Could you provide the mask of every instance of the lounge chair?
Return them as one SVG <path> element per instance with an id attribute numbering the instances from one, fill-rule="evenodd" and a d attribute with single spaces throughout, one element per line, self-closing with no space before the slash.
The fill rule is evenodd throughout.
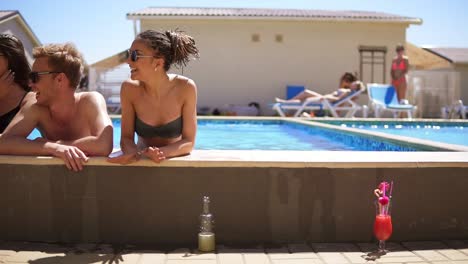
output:
<path id="1" fill-rule="evenodd" d="M 464 105 L 462 100 L 458 100 L 452 104 L 447 106 L 442 107 L 441 110 L 442 118 L 447 119 L 459 118 L 466 119 L 466 115 L 468 112 L 468 105 Z"/>
<path id="2" fill-rule="evenodd" d="M 108 112 L 111 114 L 120 114 L 121 108 L 120 97 L 116 96 L 110 96 L 112 97 L 108 97 L 106 101 L 107 107 Z"/>
<path id="3" fill-rule="evenodd" d="M 365 86 L 361 84 L 361 89 L 352 92 L 348 95 L 340 100 L 333 102 L 325 99 L 320 102 L 317 97 L 311 97 L 306 99 L 302 102 L 285 102 L 277 103 L 273 104 L 272 109 L 276 111 L 280 116 L 284 117 L 286 116 L 285 111 L 290 110 L 296 110 L 293 116 L 297 117 L 304 111 L 325 110 L 329 110 L 333 117 L 340 117 L 339 112 L 345 112 L 344 117 L 354 117 L 357 111 L 362 110 L 363 112 L 363 116 L 367 118 L 367 106 L 363 106 L 359 105 L 354 101 L 361 93 L 365 91 Z"/>
<path id="4" fill-rule="evenodd" d="M 389 111 L 393 113 L 393 117 L 397 118 L 399 112 L 406 112 L 408 117 L 408 118 L 412 118 L 413 114 L 416 110 L 417 107 L 415 105 L 407 104 L 401 104 L 398 100 L 395 88 L 391 85 L 383 84 L 371 83 L 367 84 L 369 99 L 374 111 L 376 119 L 380 117 L 382 111 Z"/>

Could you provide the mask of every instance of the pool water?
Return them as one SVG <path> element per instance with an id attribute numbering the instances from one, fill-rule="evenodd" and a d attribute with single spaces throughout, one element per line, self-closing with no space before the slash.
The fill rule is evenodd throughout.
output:
<path id="1" fill-rule="evenodd" d="M 348 127 L 362 129 L 370 131 L 381 132 L 390 134 L 416 138 L 421 139 L 445 143 L 451 144 L 468 146 L 468 123 L 464 124 L 435 123 L 437 122 L 430 123 L 416 122 L 411 124 L 402 122 L 398 123 L 388 122 L 390 123 L 362 123 L 342 122 L 333 124 L 344 127 Z"/>
<path id="2" fill-rule="evenodd" d="M 325 130 L 320 128 L 294 123 L 286 122 L 275 120 L 248 121 L 230 120 L 198 120 L 198 128 L 195 149 L 206 150 L 294 150 L 311 151 L 315 150 L 328 151 L 413 151 L 417 150 L 411 147 L 382 142 L 374 139 L 362 138 L 358 136 L 349 135 L 333 130 Z M 121 128 L 119 119 L 114 119 L 114 148 L 119 148 Z M 28 138 L 33 139 L 40 135 L 36 129 Z"/>
<path id="3" fill-rule="evenodd" d="M 203 122 L 198 125 L 198 132 L 195 149 L 242 150 L 359 150 L 354 146 L 348 145 L 342 142 L 336 142 L 319 133 L 313 133 L 290 126 L 279 123 L 219 123 Z"/>

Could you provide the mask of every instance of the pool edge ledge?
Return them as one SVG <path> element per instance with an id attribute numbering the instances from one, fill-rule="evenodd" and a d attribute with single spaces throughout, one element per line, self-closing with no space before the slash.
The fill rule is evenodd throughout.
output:
<path id="1" fill-rule="evenodd" d="M 129 165 L 120 165 L 107 162 L 105 157 L 91 157 L 85 166 L 113 166 L 154 167 L 270 167 L 293 168 L 312 168 L 316 167 L 327 168 L 384 168 L 395 167 L 404 168 L 427 167 L 468 167 L 468 152 L 382 152 L 368 151 L 364 152 L 346 151 L 264 151 L 216 150 L 194 150 L 190 155 L 186 156 L 169 159 L 159 164 L 153 162 L 146 158 Z M 22 156 L 0 155 L 0 164 L 50 165 L 64 165 L 63 161 L 55 157 L 41 156 Z"/>

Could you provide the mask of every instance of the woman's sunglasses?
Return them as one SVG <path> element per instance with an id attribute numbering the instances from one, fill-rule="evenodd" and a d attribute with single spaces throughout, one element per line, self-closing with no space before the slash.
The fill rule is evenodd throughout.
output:
<path id="1" fill-rule="evenodd" d="M 62 72 L 54 71 L 45 71 L 41 72 L 30 72 L 29 75 L 29 79 L 30 79 L 32 83 L 37 83 L 39 80 L 40 75 L 43 75 L 56 73 L 60 73 Z"/>
<path id="2" fill-rule="evenodd" d="M 136 50 L 127 50 L 126 57 L 127 59 L 130 58 L 132 62 L 135 62 L 139 59 L 137 58 L 157 58 L 156 56 L 144 55 L 139 55 Z"/>

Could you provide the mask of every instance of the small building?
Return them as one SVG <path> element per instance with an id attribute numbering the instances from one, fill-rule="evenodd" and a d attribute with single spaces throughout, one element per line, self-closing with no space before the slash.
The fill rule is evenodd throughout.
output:
<path id="1" fill-rule="evenodd" d="M 436 55 L 430 52 L 425 49 L 415 45 L 407 41 L 405 45 L 405 54 L 409 57 L 410 65 L 410 71 L 415 70 L 429 70 L 445 68 L 450 68 L 450 62 L 446 59 Z"/>
<path id="2" fill-rule="evenodd" d="M 394 49 L 397 44 L 406 42 L 406 29 L 413 24 L 418 25 L 422 23 L 422 19 L 377 12 L 355 11 L 338 11 L 279 9 L 221 8 L 158 8 L 150 7 L 139 11 L 128 13 L 127 18 L 134 21 L 135 33 L 149 29 L 178 29 L 186 32 L 195 39 L 200 51 L 200 59 L 191 63 L 183 72 L 197 83 L 199 90 L 198 106 L 219 107 L 226 104 L 235 104 L 246 105 L 250 102 L 259 102 L 264 114 L 271 113 L 269 105 L 275 97 L 285 97 L 286 85 L 301 85 L 321 93 L 331 92 L 338 87 L 340 76 L 345 72 L 356 72 L 364 82 L 390 82 L 390 61 L 394 54 Z"/>
<path id="3" fill-rule="evenodd" d="M 262 115 L 273 114 L 270 105 L 275 97 L 285 97 L 287 85 L 301 86 L 322 93 L 328 93 L 337 89 L 341 75 L 345 72 L 357 73 L 358 77 L 365 82 L 389 83 L 391 59 L 394 55 L 394 49 L 397 44 L 406 42 L 406 29 L 411 25 L 418 25 L 422 23 L 421 19 L 377 12 L 357 11 L 337 11 L 281 9 L 215 8 L 162 8 L 150 7 L 139 11 L 127 13 L 127 18 L 133 20 L 135 34 L 148 29 L 164 30 L 179 29 L 194 37 L 200 52 L 200 59 L 193 61 L 184 69 L 171 69 L 172 72 L 186 75 L 198 84 L 198 108 L 211 109 L 222 107 L 228 104 L 247 105 L 252 102 L 260 103 Z M 121 61 L 121 53 L 97 63 L 92 71 L 99 73 L 114 72 L 102 66 L 109 65 L 117 65 Z M 362 98 L 362 103 L 367 104 L 367 98 Z M 94 79 L 107 79 L 96 75 Z M 108 81 L 114 89 L 113 81 Z"/>
<path id="4" fill-rule="evenodd" d="M 460 74 L 460 86 L 459 91 L 458 98 L 462 99 L 465 103 L 468 103 L 468 48 L 454 48 L 432 47 L 426 47 L 424 49 L 448 61 L 451 65 L 447 68 L 452 70 Z"/>
<path id="5" fill-rule="evenodd" d="M 23 43 L 28 61 L 32 64 L 33 60 L 32 51 L 34 47 L 42 45 L 39 40 L 25 20 L 22 16 L 19 11 L 0 10 L 0 34 L 10 34 L 14 35 L 20 39 Z"/>

